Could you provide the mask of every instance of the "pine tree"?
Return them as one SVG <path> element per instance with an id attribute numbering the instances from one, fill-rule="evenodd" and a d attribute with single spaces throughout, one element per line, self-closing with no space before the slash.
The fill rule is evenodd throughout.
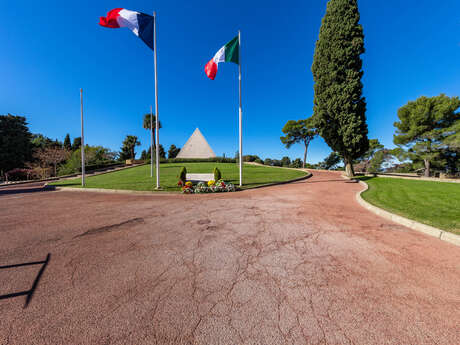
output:
<path id="1" fill-rule="evenodd" d="M 68 133 L 65 137 L 63 145 L 66 150 L 70 151 L 72 148 L 70 137 L 70 136 Z"/>
<path id="2" fill-rule="evenodd" d="M 337 151 L 343 158 L 348 176 L 354 176 L 352 161 L 363 155 L 368 149 L 369 144 L 367 135 L 368 131 L 365 117 L 366 105 L 365 99 L 362 95 L 362 62 L 360 55 L 364 53 L 364 36 L 362 27 L 359 23 L 360 16 L 356 0 L 330 0 L 323 20 L 315 50 L 312 70 L 315 83 L 314 114 L 316 123 L 320 134 L 333 151 Z"/>

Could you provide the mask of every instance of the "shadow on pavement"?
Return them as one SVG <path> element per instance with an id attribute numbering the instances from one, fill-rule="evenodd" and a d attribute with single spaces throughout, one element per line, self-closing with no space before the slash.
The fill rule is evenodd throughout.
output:
<path id="1" fill-rule="evenodd" d="M 51 255 L 49 252 L 47 256 L 44 261 L 32 262 L 12 265 L 0 266 L 0 269 L 8 269 L 25 266 L 34 265 L 42 265 L 42 266 L 36 277 L 30 290 L 23 291 L 2 295 L 0 295 L 0 300 L 22 296 L 26 295 L 26 299 L 23 309 L 27 308 L 31 300 L 40 280 L 43 273 L 50 259 Z"/>
<path id="2" fill-rule="evenodd" d="M 55 190 L 55 186 L 46 186 L 43 184 L 33 184 L 31 185 L 27 185 L 7 186 L 0 188 L 0 196 L 5 195 L 23 194 L 32 193 L 42 192 L 47 191 L 51 191 Z"/>

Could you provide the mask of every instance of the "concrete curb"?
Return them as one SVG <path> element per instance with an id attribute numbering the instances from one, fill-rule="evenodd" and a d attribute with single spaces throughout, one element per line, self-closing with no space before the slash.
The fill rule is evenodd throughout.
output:
<path id="1" fill-rule="evenodd" d="M 182 194 L 178 192 L 158 191 L 143 191 L 123 190 L 113 189 L 91 188 L 84 188 L 62 187 L 58 187 L 50 185 L 46 185 L 45 187 L 56 191 L 82 192 L 93 192 L 97 193 L 116 194 L 140 195 L 177 195 Z"/>
<path id="2" fill-rule="evenodd" d="M 46 183 L 53 182 L 81 177 L 81 173 L 72 174 L 54 177 L 38 180 L 19 181 L 6 184 L 0 184 L 0 188 L 6 188 L 12 186 L 28 184 L 44 182 Z M 127 166 L 111 168 L 105 168 L 97 169 L 87 173 L 87 177 L 97 176 L 109 173 L 141 166 L 147 164 L 137 164 L 135 165 Z"/>
<path id="3" fill-rule="evenodd" d="M 241 191 L 245 191 L 262 188 L 274 186 L 287 184 L 296 182 L 300 181 L 305 180 L 313 176 L 311 173 L 308 173 L 308 174 L 299 178 L 291 180 L 273 183 L 261 185 L 260 186 L 250 187 L 245 189 L 239 190 Z M 298 170 L 300 169 L 296 169 L 294 170 Z"/>
<path id="4" fill-rule="evenodd" d="M 356 199 L 359 204 L 363 207 L 375 214 L 384 218 L 412 229 L 437 238 L 455 245 L 460 246 L 460 236 L 425 224 L 394 214 L 373 205 L 369 203 L 362 198 L 361 194 L 369 189 L 368 184 L 363 181 L 359 181 L 360 184 L 364 186 L 363 190 L 356 194 Z"/>
<path id="5" fill-rule="evenodd" d="M 116 194 L 149 195 L 183 195 L 178 191 L 143 191 L 123 190 L 113 189 L 91 188 L 85 188 L 63 187 L 59 187 L 46 183 L 44 187 L 49 190 L 61 191 L 80 192 L 90 192 L 103 193 Z M 274 183 L 257 186 L 243 189 L 237 190 L 237 192 L 242 192 L 260 188 L 281 185 L 301 181 L 310 178 L 313 174 L 309 173 L 302 177 L 292 180 Z M 209 195 L 207 194 L 199 194 L 202 195 Z M 208 194 L 214 194 L 213 192 Z"/>

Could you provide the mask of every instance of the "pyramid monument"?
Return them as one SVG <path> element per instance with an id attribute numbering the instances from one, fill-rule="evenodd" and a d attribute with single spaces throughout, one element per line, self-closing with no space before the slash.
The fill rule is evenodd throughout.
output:
<path id="1" fill-rule="evenodd" d="M 198 128 L 197 127 L 180 151 L 176 158 L 211 158 L 216 157 L 214 152 Z"/>

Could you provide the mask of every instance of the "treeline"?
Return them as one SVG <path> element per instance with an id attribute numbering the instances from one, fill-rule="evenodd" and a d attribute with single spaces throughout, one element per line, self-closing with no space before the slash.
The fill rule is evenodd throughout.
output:
<path id="1" fill-rule="evenodd" d="M 8 114 L 0 116 L 0 180 L 9 181 L 40 179 L 77 173 L 81 172 L 81 137 L 71 139 L 69 133 L 65 136 L 63 141 L 49 138 L 42 134 L 31 134 L 25 117 Z M 136 155 L 135 147 L 141 144 L 137 137 L 133 135 L 127 135 L 122 144 L 120 152 L 116 152 L 102 146 L 95 146 L 85 145 L 85 164 L 87 171 L 122 163 L 130 159 L 135 159 Z M 174 159 L 180 151 L 179 147 L 171 145 L 167 153 L 168 159 Z M 150 148 L 141 152 L 141 160 L 150 161 Z M 166 153 L 162 145 L 159 146 L 161 160 L 166 158 Z"/>
<path id="2" fill-rule="evenodd" d="M 292 160 L 287 156 L 277 159 L 265 158 L 263 161 L 258 155 L 243 155 L 243 162 L 252 162 L 269 166 L 296 168 L 319 169 L 325 169 L 329 170 L 336 169 L 342 169 L 338 166 L 341 161 L 340 157 L 337 153 L 333 152 L 327 157 L 322 161 L 316 164 L 305 163 L 301 158 L 297 158 Z M 236 157 L 234 161 L 239 161 Z"/>
<path id="3" fill-rule="evenodd" d="M 9 181 L 18 180 L 43 179 L 50 177 L 75 173 L 80 171 L 81 167 L 81 137 L 75 137 L 72 142 L 69 134 L 66 135 L 63 141 L 56 139 L 54 140 L 42 134 L 31 134 L 25 117 L 8 114 L 9 115 L 0 115 L 0 179 Z M 100 146 L 93 146 L 85 145 L 85 163 L 89 168 L 111 164 L 115 163 L 119 153 L 114 152 L 107 148 Z"/>
<path id="4" fill-rule="evenodd" d="M 398 116 L 399 120 L 394 123 L 396 130 L 393 136 L 393 141 L 396 147 L 392 149 L 386 148 L 376 139 L 369 139 L 366 151 L 356 158 L 347 159 L 352 171 L 368 173 L 384 172 L 413 173 L 423 174 L 428 177 L 442 173 L 453 176 L 460 172 L 460 161 L 458 157 L 460 146 L 460 101 L 459 97 L 450 97 L 443 94 L 435 97 L 421 97 L 414 101 L 409 102 L 398 110 Z M 321 126 L 314 116 L 306 120 L 288 121 L 281 131 L 286 135 L 280 138 L 287 148 L 296 143 L 303 143 L 305 151 L 304 164 L 307 154 L 308 144 L 321 132 L 316 128 Z M 338 168 L 338 164 L 346 163 L 343 155 L 338 152 L 334 152 L 323 161 L 317 167 L 328 169 Z"/>

